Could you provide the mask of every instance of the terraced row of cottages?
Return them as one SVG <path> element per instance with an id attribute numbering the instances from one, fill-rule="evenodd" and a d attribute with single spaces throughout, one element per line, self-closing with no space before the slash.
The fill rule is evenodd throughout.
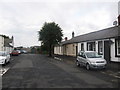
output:
<path id="1" fill-rule="evenodd" d="M 0 51 L 8 51 L 6 52 L 11 53 L 14 47 L 14 44 L 13 35 L 10 39 L 9 37 L 4 35 L 0 35 Z"/>
<path id="2" fill-rule="evenodd" d="M 99 53 L 101 56 L 102 54 L 104 58 L 108 61 L 120 62 L 120 25 L 119 25 L 117 26 L 116 26 L 108 28 L 98 31 L 93 32 L 86 34 L 71 38 L 72 39 L 68 40 L 62 42 L 58 45 L 54 47 L 54 54 L 63 55 L 72 56 L 76 56 L 77 54 L 80 50 L 89 51 L 95 51 Z M 74 37 L 74 32 L 73 35 Z"/>

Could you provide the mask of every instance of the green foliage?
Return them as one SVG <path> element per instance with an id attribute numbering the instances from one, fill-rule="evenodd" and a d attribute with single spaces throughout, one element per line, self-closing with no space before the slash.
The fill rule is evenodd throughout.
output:
<path id="1" fill-rule="evenodd" d="M 42 28 L 39 32 L 39 41 L 42 41 L 42 43 L 46 48 L 49 52 L 50 57 L 53 50 L 54 45 L 59 43 L 60 42 L 61 42 L 63 34 L 62 33 L 62 29 L 58 26 L 59 25 L 54 22 L 48 23 L 45 22 Z"/>

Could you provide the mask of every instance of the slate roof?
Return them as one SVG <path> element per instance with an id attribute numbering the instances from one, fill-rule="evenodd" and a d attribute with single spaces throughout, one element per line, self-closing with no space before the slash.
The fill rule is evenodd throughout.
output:
<path id="1" fill-rule="evenodd" d="M 108 28 L 98 31 L 92 32 L 90 33 L 77 36 L 69 40 L 61 42 L 61 45 L 73 43 L 77 43 L 87 41 L 98 40 L 102 39 L 106 39 L 114 37 L 120 36 L 120 26 L 117 26 Z"/>
<path id="2" fill-rule="evenodd" d="M 6 38 L 5 38 L 4 42 L 4 46 L 7 47 L 13 47 L 13 46 L 9 44 L 12 43 L 14 41 L 12 39 Z"/>
<path id="3" fill-rule="evenodd" d="M 0 33 L 0 36 L 4 37 L 4 46 L 7 47 L 13 47 L 10 43 L 14 42 L 13 41 L 13 36 L 11 39 L 7 36 L 5 35 L 1 35 Z"/>

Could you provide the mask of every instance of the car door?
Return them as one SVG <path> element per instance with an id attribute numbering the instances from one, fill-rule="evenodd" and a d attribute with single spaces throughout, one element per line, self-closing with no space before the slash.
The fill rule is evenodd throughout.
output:
<path id="1" fill-rule="evenodd" d="M 83 58 L 81 56 L 81 52 L 79 52 L 77 58 L 78 61 L 81 65 L 82 61 L 81 59 Z"/>
<path id="2" fill-rule="evenodd" d="M 82 55 L 82 59 L 81 57 L 82 63 L 84 66 L 85 66 L 87 62 L 85 53 L 83 51 Z"/>

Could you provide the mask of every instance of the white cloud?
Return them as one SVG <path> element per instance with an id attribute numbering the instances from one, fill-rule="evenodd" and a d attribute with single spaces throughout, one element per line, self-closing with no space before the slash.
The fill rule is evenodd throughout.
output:
<path id="1" fill-rule="evenodd" d="M 15 39 L 15 45 L 17 46 L 21 45 L 28 46 L 39 45 L 37 34 L 37 31 L 39 31 L 45 22 L 49 22 L 54 21 L 59 24 L 59 25 L 63 30 L 64 34 L 64 38 L 66 35 L 70 40 L 72 31 L 75 31 L 75 35 L 79 35 L 85 33 L 102 29 L 112 26 L 112 22 L 117 19 L 117 0 L 114 2 L 83 2 L 76 0 L 72 0 L 68 2 L 67 0 L 52 0 L 52 2 L 45 1 L 37 2 L 37 0 L 33 1 L 32 0 L 27 2 L 27 0 L 25 0 L 25 2 L 22 0 L 17 1 L 19 2 L 15 2 L 14 0 L 10 0 L 8 3 L 6 0 L 2 0 L 2 1 L 0 4 L 0 34 L 6 34 L 11 36 L 14 35 Z M 22 3 L 17 3 L 20 2 Z"/>

